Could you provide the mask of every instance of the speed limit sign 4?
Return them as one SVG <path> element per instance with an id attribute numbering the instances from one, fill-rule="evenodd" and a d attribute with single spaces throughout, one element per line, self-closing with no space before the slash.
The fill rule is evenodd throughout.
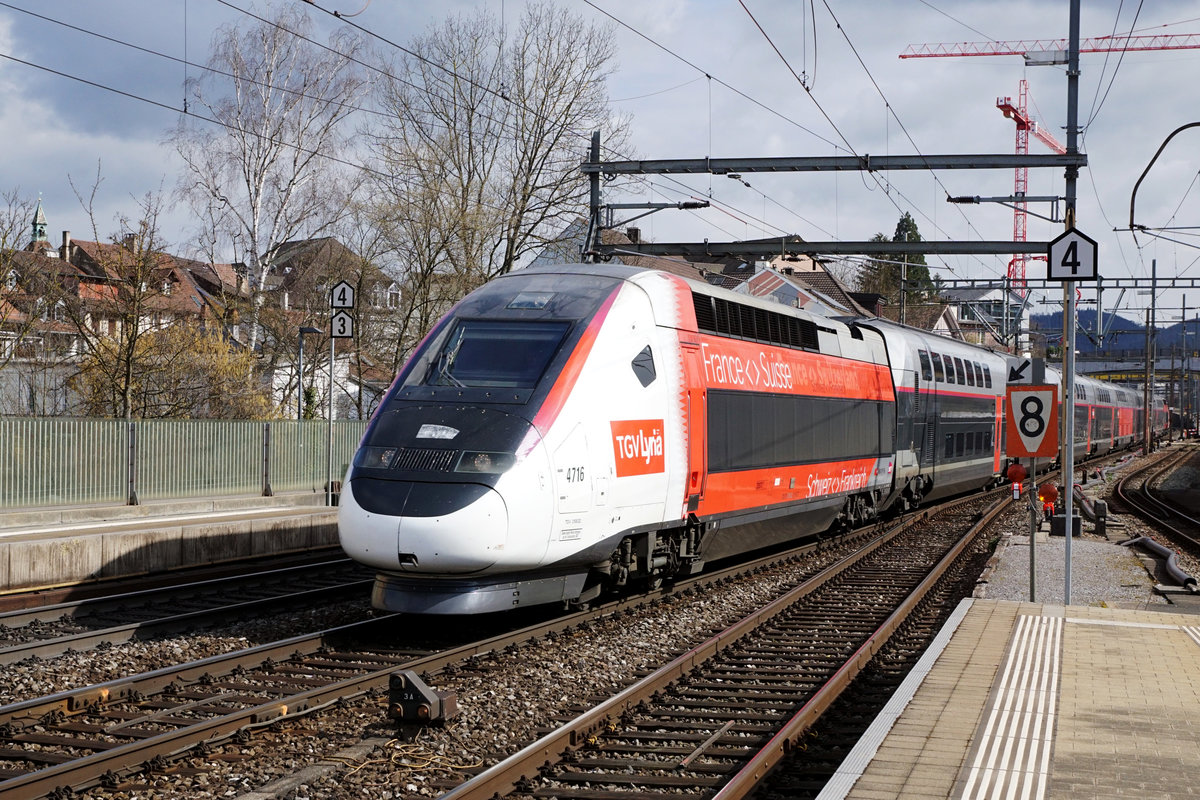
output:
<path id="1" fill-rule="evenodd" d="M 1006 450 L 1009 457 L 1043 458 L 1055 456 L 1058 444 L 1058 416 L 1057 387 L 1053 385 L 1035 385 L 1031 386 L 1010 386 L 1007 390 L 1007 425 Z"/>

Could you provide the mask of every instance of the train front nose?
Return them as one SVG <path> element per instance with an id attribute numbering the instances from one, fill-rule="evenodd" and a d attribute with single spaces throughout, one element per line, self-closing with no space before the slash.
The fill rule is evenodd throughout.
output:
<path id="1" fill-rule="evenodd" d="M 340 501 L 339 528 L 342 547 L 350 557 L 377 569 L 414 574 L 465 575 L 483 571 L 495 564 L 507 544 L 509 521 L 504 499 L 491 487 L 474 483 L 429 483 L 359 477 L 351 480 Z"/>

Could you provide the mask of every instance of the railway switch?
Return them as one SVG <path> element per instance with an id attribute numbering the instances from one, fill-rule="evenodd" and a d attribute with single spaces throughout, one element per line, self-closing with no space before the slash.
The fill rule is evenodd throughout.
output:
<path id="1" fill-rule="evenodd" d="M 388 716 L 401 724 L 422 726 L 432 724 L 441 724 L 458 714 L 457 696 L 455 692 L 435 690 L 430 687 L 413 672 L 407 670 L 391 674 L 389 682 Z"/>

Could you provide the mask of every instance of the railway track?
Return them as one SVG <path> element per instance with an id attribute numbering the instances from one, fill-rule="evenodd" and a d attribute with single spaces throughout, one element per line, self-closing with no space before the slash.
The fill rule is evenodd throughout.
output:
<path id="1" fill-rule="evenodd" d="M 13 663 L 29 658 L 49 658 L 67 652 L 196 629 L 277 609 L 323 603 L 346 597 L 364 596 L 373 581 L 368 570 L 345 558 L 311 564 L 252 572 L 234 577 L 220 578 L 0 613 L 0 665 Z"/>
<path id="2" fill-rule="evenodd" d="M 1160 496 L 1153 486 L 1195 456 L 1196 450 L 1191 446 L 1172 450 L 1147 469 L 1126 475 L 1117 482 L 1113 492 L 1120 504 L 1143 520 L 1147 531 L 1152 532 L 1130 542 L 1148 552 L 1156 565 L 1152 569 L 1166 587 L 1161 591 L 1179 591 L 1195 595 L 1200 593 L 1197 578 L 1200 573 L 1200 521 L 1192 512 Z"/>
<path id="3" fill-rule="evenodd" d="M 253 729 L 306 715 L 325 706 L 384 691 L 393 672 L 404 669 L 433 674 L 455 665 L 547 636 L 554 636 L 603 617 L 631 613 L 632 609 L 673 595 L 761 570 L 767 565 L 798 558 L 800 552 L 823 553 L 854 549 L 867 534 L 862 533 L 764 558 L 656 591 L 651 596 L 619 601 L 468 644 L 460 644 L 470 634 L 462 630 L 430 635 L 421 649 L 365 648 L 364 641 L 396 638 L 397 614 L 244 650 L 0 707 L 0 797 L 12 792 L 21 797 L 61 796 L 93 786 L 120 786 L 124 775 L 148 769 L 163 769 L 169 760 L 209 749 Z"/>
<path id="4" fill-rule="evenodd" d="M 1195 448 L 1187 447 L 1174 450 L 1152 466 L 1152 472 L 1141 471 L 1125 475 L 1117 482 L 1114 491 L 1121 502 L 1147 520 L 1166 529 L 1173 536 L 1186 543 L 1194 554 L 1200 554 L 1200 519 L 1161 497 L 1153 488 L 1154 484 L 1195 455 Z"/>
<path id="5" fill-rule="evenodd" d="M 446 800 L 469 800 L 508 796 L 609 800 L 614 797 L 650 798 L 681 794 L 723 798 L 746 797 L 772 769 L 801 743 L 805 735 L 978 535 L 1008 503 L 993 499 L 987 512 L 980 511 L 980 499 L 951 505 L 926 524 L 905 523 L 637 682 L 576 716 L 517 753 L 447 792 Z"/>
<path id="6" fill-rule="evenodd" d="M 392 616 L 216 657 L 0 707 L 0 794 L 25 797 L 60 796 L 93 786 L 124 787 L 130 776 L 148 769 L 162 771 L 171 760 L 204 753 L 258 728 L 271 727 L 334 704 L 357 700 L 377 707 L 393 672 L 408 669 L 425 676 L 460 673 L 525 643 L 585 630 L 594 620 L 627 618 L 645 605 L 702 592 L 704 588 L 785 564 L 793 584 L 812 577 L 818 566 L 789 566 L 799 561 L 827 564 L 858 548 L 878 533 L 866 531 L 764 558 L 661 590 L 652 596 L 621 601 L 469 643 L 434 637 L 405 649 L 377 645 L 372 639 L 395 640 L 397 621 Z M 883 628 L 875 619 L 898 591 L 885 580 L 873 588 L 843 581 L 823 591 L 840 598 L 839 627 L 858 627 L 858 635 Z M 834 613 L 823 609 L 793 625 L 805 641 L 786 658 L 804 655 L 807 666 L 825 666 L 850 645 L 843 641 L 827 647 L 822 643 L 836 634 L 827 627 Z M 894 576 L 931 548 L 924 542 L 911 551 L 876 564 L 875 577 Z M 885 597 L 865 623 L 856 598 L 872 591 Z M 862 664 L 879 645 L 880 639 L 853 647 Z M 768 691 L 757 689 L 756 703 L 781 703 Z M 738 655 L 764 670 L 763 658 L 748 651 Z M 737 706 L 739 688 L 723 702 Z M 674 747 L 695 749 L 687 737 Z M 906 526 L 927 515 L 933 510 L 909 517 Z M 717 742 L 709 753 L 719 753 L 728 745 Z M 873 552 L 885 549 L 879 540 L 868 548 Z M 732 726 L 727 736 L 746 738 Z"/>

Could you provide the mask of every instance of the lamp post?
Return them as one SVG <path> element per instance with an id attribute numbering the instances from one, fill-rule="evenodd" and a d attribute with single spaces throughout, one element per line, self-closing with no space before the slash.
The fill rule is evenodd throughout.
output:
<path id="1" fill-rule="evenodd" d="M 297 376 L 298 386 L 297 391 L 298 395 L 297 404 L 297 420 L 302 422 L 303 418 L 304 393 L 303 388 L 304 346 L 304 334 L 318 334 L 323 333 L 322 329 L 309 326 L 304 326 L 299 329 L 298 340 L 298 371 Z"/>

